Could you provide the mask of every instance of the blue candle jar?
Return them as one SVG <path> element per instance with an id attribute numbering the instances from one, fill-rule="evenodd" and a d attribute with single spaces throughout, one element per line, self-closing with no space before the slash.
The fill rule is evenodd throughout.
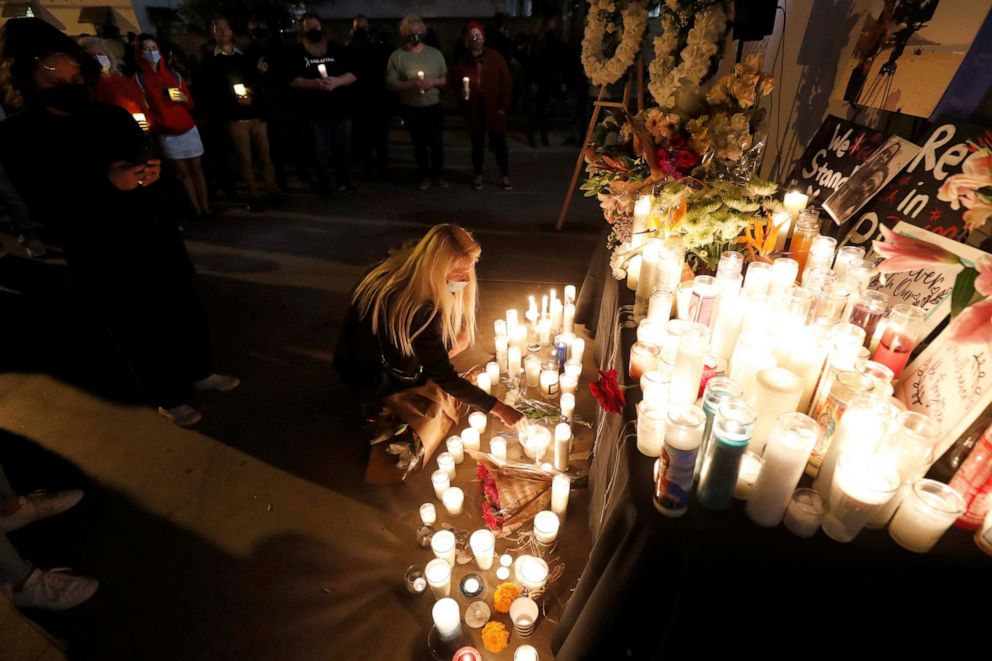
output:
<path id="1" fill-rule="evenodd" d="M 713 424 L 712 437 L 707 449 L 707 454 L 700 478 L 699 489 L 697 497 L 701 505 L 712 510 L 722 510 L 730 506 L 737 480 L 742 457 L 751 439 L 755 421 L 755 413 L 742 399 L 724 401 L 719 407 Z"/>

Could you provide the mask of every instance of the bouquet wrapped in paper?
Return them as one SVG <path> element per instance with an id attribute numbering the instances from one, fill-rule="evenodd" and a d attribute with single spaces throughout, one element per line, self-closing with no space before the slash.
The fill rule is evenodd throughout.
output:
<path id="1" fill-rule="evenodd" d="M 478 473 L 479 490 L 482 500 L 482 510 L 485 523 L 497 536 L 506 537 L 531 524 L 533 517 L 550 506 L 552 473 L 548 473 L 533 465 L 495 462 L 488 455 L 471 453 L 478 461 Z"/>

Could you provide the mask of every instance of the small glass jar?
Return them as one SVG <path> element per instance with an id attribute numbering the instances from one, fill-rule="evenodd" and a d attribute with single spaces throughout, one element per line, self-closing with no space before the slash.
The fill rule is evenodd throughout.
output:
<path id="1" fill-rule="evenodd" d="M 657 402 L 643 399 L 637 404 L 636 439 L 637 449 L 647 457 L 659 457 L 664 440 L 668 407 L 668 402 Z"/>
<path id="2" fill-rule="evenodd" d="M 856 537 L 877 511 L 893 498 L 900 486 L 900 479 L 895 471 L 876 462 L 865 462 L 863 457 L 856 453 L 841 455 L 828 499 L 828 509 L 820 526 L 828 536 L 838 542 L 850 542 Z"/>
<path id="3" fill-rule="evenodd" d="M 675 294 L 673 288 L 666 285 L 661 285 L 655 287 L 649 300 L 647 318 L 660 323 L 667 322 L 670 318 Z"/>
<path id="4" fill-rule="evenodd" d="M 798 262 L 800 273 L 804 270 L 810 248 L 815 237 L 819 235 L 819 211 L 813 207 L 808 207 L 800 212 L 789 247 L 790 256 Z"/>
<path id="5" fill-rule="evenodd" d="M 421 594 L 427 589 L 428 585 L 424 572 L 417 565 L 410 565 L 405 573 L 405 581 L 406 589 L 412 594 Z"/>
<path id="6" fill-rule="evenodd" d="M 741 275 L 743 271 L 744 258 L 742 253 L 735 251 L 722 251 L 716 272 L 716 276 L 717 280 L 732 279 L 737 275 Z"/>
<path id="7" fill-rule="evenodd" d="M 774 260 L 771 266 L 770 275 L 771 279 L 768 292 L 769 296 L 777 296 L 782 294 L 795 286 L 799 273 L 799 264 L 796 260 L 786 257 L 782 257 Z"/>
<path id="8" fill-rule="evenodd" d="M 660 348 L 656 345 L 649 344 L 641 342 L 637 342 L 631 346 L 628 374 L 632 380 L 639 380 L 644 372 L 652 370 L 656 364 L 660 353 Z"/>
<path id="9" fill-rule="evenodd" d="M 885 327 L 878 345 L 871 359 L 889 367 L 893 372 L 895 378 L 899 378 L 908 361 L 910 354 L 919 340 L 926 314 L 922 308 L 907 304 L 894 305 L 885 321 Z"/>
<path id="10" fill-rule="evenodd" d="M 833 269 L 838 279 L 844 278 L 850 265 L 854 262 L 864 260 L 866 250 L 862 247 L 850 246 L 844 246 L 838 250 L 834 263 Z"/>
<path id="11" fill-rule="evenodd" d="M 541 394 L 544 399 L 551 400 L 555 398 L 559 395 L 559 369 L 556 361 L 545 361 L 542 365 L 539 378 Z"/>
<path id="12" fill-rule="evenodd" d="M 911 552 L 924 553 L 929 551 L 952 524 L 967 509 L 964 500 L 958 493 L 947 485 L 930 479 L 919 479 L 914 481 L 908 495 L 903 500 L 889 526 L 889 533 L 894 541 Z"/>
<path id="13" fill-rule="evenodd" d="M 823 517 L 827 510 L 827 503 L 820 493 L 812 489 L 802 488 L 796 489 L 793 494 L 785 514 L 783 523 L 787 530 L 800 537 L 805 538 L 813 537 L 820 528 Z"/>
<path id="14" fill-rule="evenodd" d="M 857 295 L 857 299 L 853 304 L 851 312 L 848 319 L 849 323 L 856 325 L 864 330 L 866 335 L 864 346 L 868 346 L 876 331 L 879 322 L 884 316 L 888 308 L 889 296 L 884 292 L 873 290 L 867 290 Z"/>
<path id="15" fill-rule="evenodd" d="M 831 269 L 834 259 L 837 242 L 835 238 L 821 235 L 815 237 L 812 241 L 810 247 L 806 265 L 807 269 L 823 268 L 829 270 Z"/>

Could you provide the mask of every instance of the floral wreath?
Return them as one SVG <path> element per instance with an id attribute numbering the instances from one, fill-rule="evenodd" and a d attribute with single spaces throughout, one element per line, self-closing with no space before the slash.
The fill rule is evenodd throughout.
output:
<path id="1" fill-rule="evenodd" d="M 683 84 L 698 86 L 712 73 L 713 58 L 719 55 L 722 43 L 728 32 L 727 14 L 724 0 L 712 0 L 708 2 L 697 0 L 667 0 L 661 8 L 662 31 L 653 41 L 655 57 L 649 65 L 649 80 L 648 89 L 660 108 L 666 110 L 673 109 L 676 104 L 675 94 Z M 709 4 L 704 9 L 697 9 L 699 4 Z M 676 54 L 682 44 L 681 54 Z M 682 60 L 676 65 L 678 56 Z"/>
<path id="2" fill-rule="evenodd" d="M 622 12 L 622 37 L 612 56 L 607 58 L 604 54 L 604 39 L 606 34 L 616 32 L 617 24 L 609 19 L 617 10 L 616 5 L 619 0 L 589 0 L 590 7 L 582 43 L 582 62 L 586 74 L 595 85 L 607 85 L 617 82 L 633 63 L 639 52 L 641 41 L 647 25 L 648 12 L 641 2 L 633 0 L 626 5 Z"/>

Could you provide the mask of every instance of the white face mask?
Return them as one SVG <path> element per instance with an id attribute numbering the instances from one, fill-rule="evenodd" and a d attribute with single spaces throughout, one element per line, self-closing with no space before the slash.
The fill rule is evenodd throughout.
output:
<path id="1" fill-rule="evenodd" d="M 102 54 L 98 54 L 94 57 L 100 64 L 103 72 L 109 71 L 111 66 L 111 61 L 108 55 Z"/>
<path id="2" fill-rule="evenodd" d="M 452 293 L 458 293 L 465 289 L 469 283 L 466 281 L 453 281 L 447 280 L 447 286 L 448 290 Z"/>

